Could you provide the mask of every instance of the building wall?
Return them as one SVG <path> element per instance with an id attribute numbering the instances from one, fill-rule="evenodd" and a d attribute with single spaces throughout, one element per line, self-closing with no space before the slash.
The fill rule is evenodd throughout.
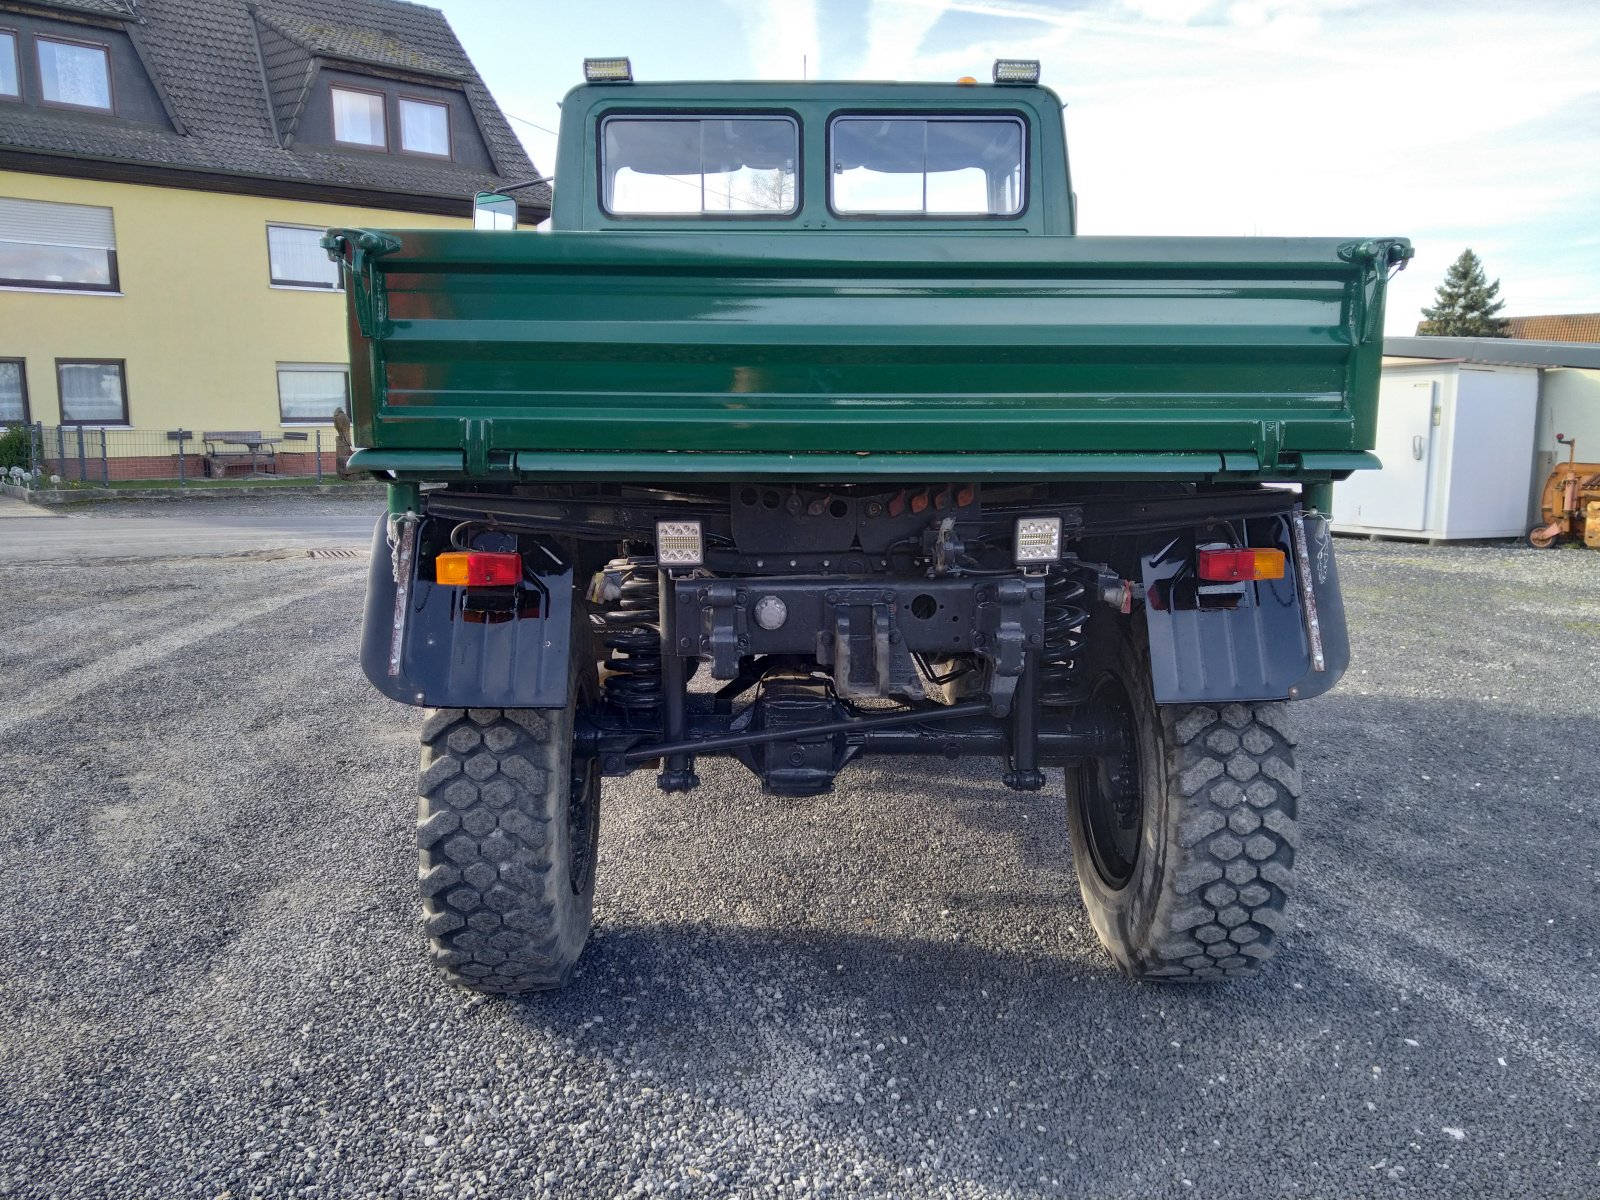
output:
<path id="1" fill-rule="evenodd" d="M 1568 448 L 1555 442 L 1557 432 L 1576 439 L 1576 457 L 1579 462 L 1600 462 L 1600 370 L 1579 368 L 1546 368 L 1541 373 L 1541 393 L 1535 441 L 1535 464 L 1529 515 L 1529 525 L 1540 519 L 1540 498 L 1546 481 L 1554 465 L 1567 460 Z"/>
<path id="2" fill-rule="evenodd" d="M 278 430 L 281 426 L 276 367 L 280 363 L 345 364 L 348 357 L 342 292 L 274 287 L 270 281 L 266 225 L 470 228 L 470 197 L 463 195 L 461 219 L 399 212 L 0 171 L 0 197 L 99 205 L 114 209 L 120 294 L 74 294 L 0 287 L 0 358 L 25 358 L 30 418 L 51 426 L 60 420 L 55 359 L 124 359 L 130 425 L 137 430 Z M 298 422 L 291 429 L 315 429 Z"/>

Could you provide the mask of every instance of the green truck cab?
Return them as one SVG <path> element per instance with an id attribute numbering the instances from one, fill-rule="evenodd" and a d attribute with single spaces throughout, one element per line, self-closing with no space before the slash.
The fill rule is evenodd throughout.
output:
<path id="1" fill-rule="evenodd" d="M 568 981 L 589 932 L 603 779 L 648 769 L 669 793 L 698 787 L 697 757 L 736 757 L 772 796 L 816 796 L 855 758 L 872 754 L 990 758 L 1004 787 L 1060 790 L 1085 906 L 1112 958 L 1135 977 L 1186 981 L 1252 975 L 1274 949 L 1293 875 L 1299 783 L 1288 703 L 1324 693 L 1346 669 L 1348 643 L 1326 514 L 1332 481 L 1372 466 L 1385 282 L 1412 254 L 1405 239 L 1090 238 L 1078 236 L 1059 99 L 1023 63 L 997 64 L 995 84 L 638 83 L 613 59 L 564 101 L 551 231 L 331 231 L 325 242 L 347 279 L 356 451 L 351 465 L 390 481 L 389 515 L 376 533 L 361 656 L 383 694 L 424 707 L 419 840 L 425 925 L 435 961 L 462 984 L 493 993 L 555 988 Z"/>

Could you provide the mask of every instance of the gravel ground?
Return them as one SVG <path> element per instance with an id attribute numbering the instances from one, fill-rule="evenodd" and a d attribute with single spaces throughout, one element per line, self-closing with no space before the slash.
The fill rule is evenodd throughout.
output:
<path id="1" fill-rule="evenodd" d="M 0 808 L 9 833 L 0 849 L 0 978 L 7 1018 L 0 1032 L 0 1196 L 632 1196 L 1593 1196 L 1600 1193 L 1600 1019 L 1595 680 L 1600 672 L 1600 554 L 1341 542 L 1357 663 L 1338 692 L 1306 705 L 1303 883 L 1286 946 L 1262 980 L 1197 990 L 1133 986 L 1114 973 L 1083 917 L 1069 863 L 1059 791 L 1019 797 L 977 768 L 870 759 L 824 798 L 770 800 L 733 764 L 703 762 L 704 788 L 685 798 L 657 793 L 646 776 L 608 783 L 595 937 L 574 987 L 556 996 L 489 1001 L 449 987 L 425 968 L 415 921 L 412 767 L 420 716 L 373 694 L 353 661 L 365 561 L 276 553 L 14 566 L 0 576 Z M 43 522 L 9 522 L 5 537 L 38 537 Z"/>

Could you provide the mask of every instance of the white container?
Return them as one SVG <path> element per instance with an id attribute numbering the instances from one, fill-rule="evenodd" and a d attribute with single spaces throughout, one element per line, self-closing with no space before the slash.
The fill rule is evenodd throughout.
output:
<path id="1" fill-rule="evenodd" d="M 1434 540 L 1520 537 L 1526 530 L 1538 401 L 1539 371 L 1532 367 L 1413 360 L 1383 365 L 1375 452 L 1383 463 L 1382 471 L 1359 471 L 1335 486 L 1332 528 L 1339 532 Z"/>

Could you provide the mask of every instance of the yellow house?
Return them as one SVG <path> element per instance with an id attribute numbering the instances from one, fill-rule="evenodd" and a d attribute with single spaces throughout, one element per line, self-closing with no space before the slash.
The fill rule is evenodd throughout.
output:
<path id="1" fill-rule="evenodd" d="M 41 424 L 48 454 L 79 454 L 84 431 L 113 458 L 173 456 L 172 433 L 188 431 L 192 469 L 201 469 L 204 433 L 253 431 L 278 458 L 308 451 L 346 400 L 346 348 L 339 278 L 316 241 L 328 226 L 469 227 L 473 192 L 516 187 L 524 221 L 536 222 L 548 212 L 549 192 L 439 11 L 391 0 L 0 0 L 0 424 Z M 331 462 L 332 434 L 320 436 Z"/>

